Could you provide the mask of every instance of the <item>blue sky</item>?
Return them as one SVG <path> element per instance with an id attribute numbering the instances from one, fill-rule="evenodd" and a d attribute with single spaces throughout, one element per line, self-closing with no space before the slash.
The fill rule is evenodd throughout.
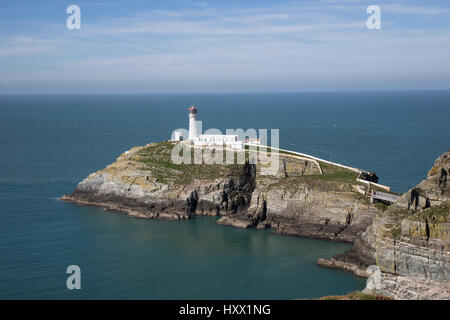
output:
<path id="1" fill-rule="evenodd" d="M 0 93 L 115 93 L 295 91 L 450 89 L 450 0 L 371 1 L 359 0 L 280 1 L 271 0 L 235 1 L 191 1 L 97 0 L 91 1 L 63 0 L 30 1 L 0 1 Z M 73 3 L 81 8 L 81 30 L 67 30 L 66 25 L 66 8 Z M 382 30 L 368 30 L 366 8 L 370 5 L 380 5 Z"/>

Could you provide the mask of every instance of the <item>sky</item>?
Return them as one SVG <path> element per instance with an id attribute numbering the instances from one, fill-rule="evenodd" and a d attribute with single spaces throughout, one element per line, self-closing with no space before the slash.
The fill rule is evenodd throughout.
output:
<path id="1" fill-rule="evenodd" d="M 450 90 L 450 0 L 401 0 L 393 1 L 369 0 L 323 0 L 309 1 L 255 0 L 228 1 L 178 0 L 108 0 L 68 0 L 22 0 L 0 1 L 0 94 L 94 93 L 263 92 L 417 90 Z M 366 12 L 368 5 L 379 5 L 381 12 L 381 29 L 368 30 L 366 23 L 370 15 Z M 72 4 L 81 8 L 81 29 L 68 29 L 65 22 L 70 15 L 65 11 Z"/>

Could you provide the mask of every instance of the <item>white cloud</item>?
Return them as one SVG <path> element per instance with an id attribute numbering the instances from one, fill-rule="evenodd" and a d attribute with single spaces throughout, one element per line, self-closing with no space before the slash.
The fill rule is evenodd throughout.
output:
<path id="1" fill-rule="evenodd" d="M 436 15 L 449 12 L 447 8 L 432 7 L 428 6 L 412 5 L 403 5 L 395 3 L 390 4 L 381 5 L 382 12 L 387 12 L 400 14 L 421 15 Z"/>
<path id="2" fill-rule="evenodd" d="M 440 75 L 443 85 L 450 87 L 450 65 L 447 57 L 450 53 L 450 27 L 422 28 L 416 24 L 407 29 L 391 27 L 373 33 L 365 27 L 364 10 L 354 16 L 345 13 L 319 9 L 324 7 L 311 4 L 306 6 L 279 6 L 275 8 L 248 8 L 240 10 L 218 10 L 208 6 L 184 10 L 142 12 L 115 20 L 106 19 L 84 24 L 81 31 L 58 30 L 59 26 L 51 26 L 52 33 L 0 38 L 0 53 L 5 71 L 0 74 L 1 85 L 38 82 L 91 90 L 97 86 L 109 87 L 113 92 L 122 85 L 129 90 L 154 90 L 162 88 L 167 91 L 197 90 L 218 88 L 222 91 L 242 89 L 254 90 L 271 88 L 276 91 L 285 88 L 294 89 L 297 84 L 302 84 L 302 88 L 313 89 L 323 82 L 323 86 L 369 86 L 377 83 L 381 86 L 389 84 L 386 78 L 425 83 L 430 80 L 431 74 Z M 343 1 L 328 2 L 324 6 L 335 8 Z M 391 6 L 389 10 L 399 10 L 406 6 Z"/>

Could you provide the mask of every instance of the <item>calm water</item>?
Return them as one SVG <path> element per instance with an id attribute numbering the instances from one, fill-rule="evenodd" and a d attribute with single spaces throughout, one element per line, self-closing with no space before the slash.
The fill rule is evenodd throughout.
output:
<path id="1" fill-rule="evenodd" d="M 345 272 L 319 268 L 314 264 L 318 257 L 327 257 L 347 249 L 349 245 L 272 235 L 267 231 L 244 230 L 214 225 L 217 218 L 200 218 L 185 222 L 149 221 L 129 218 L 124 215 L 58 202 L 56 198 L 71 191 L 82 178 L 112 162 L 119 154 L 133 146 L 166 139 L 174 128 L 187 127 L 186 105 L 192 103 L 199 105 L 199 116 L 205 128 L 280 128 L 281 147 L 308 153 L 377 172 L 381 182 L 392 186 L 394 191 L 403 192 L 424 178 L 435 158 L 449 147 L 450 92 L 404 92 L 400 93 L 336 93 L 191 95 L 105 96 L 0 96 L 0 298 L 237 298 L 259 298 L 280 299 L 301 298 L 343 293 L 363 288 L 364 280 Z M 66 266 L 78 264 L 82 271 L 82 291 L 70 291 L 65 288 Z"/>

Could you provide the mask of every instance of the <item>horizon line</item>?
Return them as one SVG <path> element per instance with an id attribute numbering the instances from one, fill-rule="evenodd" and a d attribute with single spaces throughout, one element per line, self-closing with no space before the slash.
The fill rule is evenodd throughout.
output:
<path id="1" fill-rule="evenodd" d="M 43 95 L 50 96 L 66 96 L 75 95 L 79 96 L 100 95 L 112 95 L 110 96 L 119 95 L 169 95 L 173 94 L 177 95 L 188 94 L 202 94 L 206 95 L 211 94 L 287 94 L 310 93 L 366 93 L 409 92 L 437 92 L 450 91 L 450 87 L 445 89 L 402 89 L 380 90 L 316 90 L 294 91 L 225 91 L 209 92 L 207 91 L 203 92 L 199 91 L 187 92 L 178 91 L 170 92 L 125 92 L 121 93 L 103 92 L 80 92 L 76 93 L 66 92 L 57 93 L 53 92 L 31 93 L 0 93 L 0 96 L 38 96 Z"/>

